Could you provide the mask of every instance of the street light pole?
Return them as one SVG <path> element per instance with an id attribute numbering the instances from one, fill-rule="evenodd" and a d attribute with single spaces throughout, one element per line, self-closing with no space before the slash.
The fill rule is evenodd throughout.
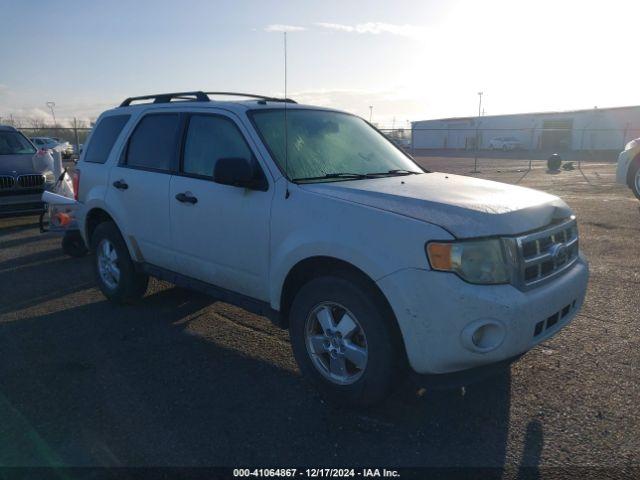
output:
<path id="1" fill-rule="evenodd" d="M 369 122 L 370 124 L 372 120 L 372 116 L 373 106 L 369 106 L 370 114 L 369 118 Z"/>
<path id="2" fill-rule="evenodd" d="M 479 137 L 479 127 L 481 115 L 482 109 L 481 111 L 482 105 L 482 98 L 483 92 L 481 91 L 477 93 L 479 97 L 478 114 L 478 118 L 476 124 L 475 147 L 474 170 L 470 173 L 481 173 L 478 169 L 478 158 L 479 142 L 480 144 Z"/>
<path id="3" fill-rule="evenodd" d="M 53 118 L 54 125 L 53 125 L 55 129 L 57 123 L 56 121 L 54 109 L 55 105 L 55 102 L 51 101 L 46 102 L 46 104 L 50 110 Z"/>

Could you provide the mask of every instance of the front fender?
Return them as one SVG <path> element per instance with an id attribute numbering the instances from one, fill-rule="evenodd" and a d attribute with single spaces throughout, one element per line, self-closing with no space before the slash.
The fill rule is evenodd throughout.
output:
<path id="1" fill-rule="evenodd" d="M 272 308 L 279 310 L 282 290 L 286 278 L 291 269 L 302 260 L 321 256 L 343 261 L 359 269 L 374 281 L 402 268 L 428 268 L 424 247 L 426 242 L 432 240 L 447 240 L 453 238 L 450 234 L 438 226 L 383 210 L 311 192 L 290 183 L 289 187 L 290 197 L 285 195 L 283 182 L 276 182 L 271 224 L 271 261 L 269 273 L 269 298 Z"/>

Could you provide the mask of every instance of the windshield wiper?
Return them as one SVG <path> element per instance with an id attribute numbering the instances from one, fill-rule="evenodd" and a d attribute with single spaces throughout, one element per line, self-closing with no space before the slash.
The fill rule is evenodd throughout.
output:
<path id="1" fill-rule="evenodd" d="M 395 169 L 384 172 L 375 172 L 362 174 L 346 172 L 330 173 L 322 176 L 295 178 L 291 180 L 295 182 L 300 181 L 309 181 L 329 179 L 366 179 L 377 178 L 385 176 L 410 175 L 424 173 L 401 169 Z"/>
<path id="2" fill-rule="evenodd" d="M 336 173 L 330 173 L 322 176 L 294 178 L 292 181 L 308 181 L 317 180 L 338 178 L 339 179 L 361 179 L 372 178 L 371 174 L 363 174 L 344 172 L 340 172 Z"/>
<path id="3" fill-rule="evenodd" d="M 387 172 L 383 172 L 367 173 L 366 175 L 370 177 L 372 176 L 376 176 L 376 177 L 380 176 L 397 175 L 415 175 L 423 173 L 424 172 L 419 172 L 402 169 L 394 169 L 392 170 L 388 170 Z"/>

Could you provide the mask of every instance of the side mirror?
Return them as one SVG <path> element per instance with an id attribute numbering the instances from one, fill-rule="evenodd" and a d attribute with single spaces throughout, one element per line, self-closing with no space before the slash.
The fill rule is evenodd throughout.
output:
<path id="1" fill-rule="evenodd" d="M 267 183 L 261 172 L 256 173 L 256 169 L 253 162 L 245 158 L 221 158 L 216 162 L 213 174 L 213 178 L 216 183 L 255 190 L 267 190 Z"/>

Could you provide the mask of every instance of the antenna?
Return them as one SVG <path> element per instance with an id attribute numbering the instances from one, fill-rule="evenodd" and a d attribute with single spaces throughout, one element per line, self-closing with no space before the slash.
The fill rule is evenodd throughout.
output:
<path id="1" fill-rule="evenodd" d="M 287 101 L 284 104 L 284 135 L 285 149 L 284 153 L 285 161 L 285 178 L 286 184 L 285 199 L 289 198 L 290 194 L 289 192 L 288 167 L 288 133 L 287 110 Z M 284 40 L 284 97 L 287 98 L 287 31 L 283 32 Z"/>

